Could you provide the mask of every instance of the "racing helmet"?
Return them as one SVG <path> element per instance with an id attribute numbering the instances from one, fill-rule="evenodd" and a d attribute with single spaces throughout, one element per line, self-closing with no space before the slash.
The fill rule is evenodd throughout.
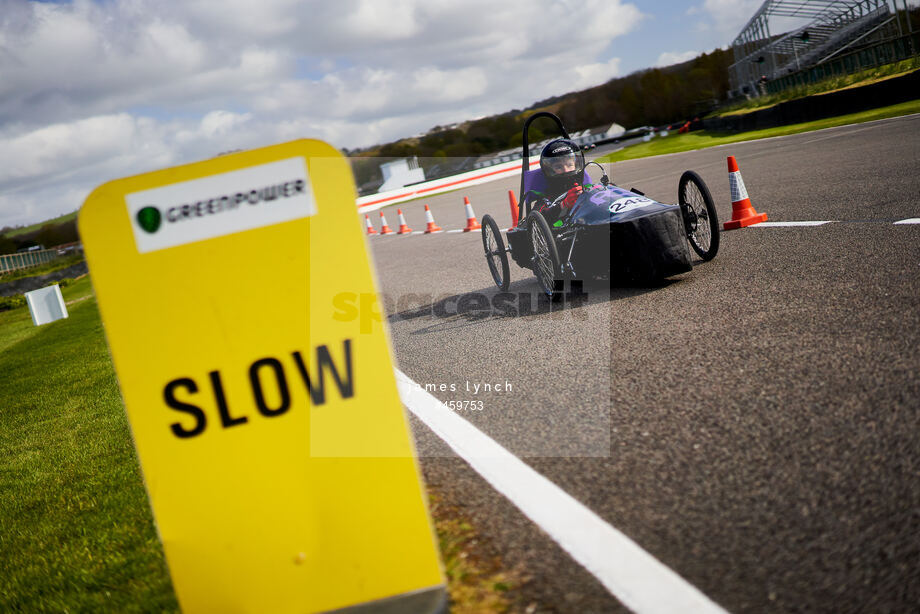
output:
<path id="1" fill-rule="evenodd" d="M 541 169 L 551 190 L 559 193 L 581 182 L 583 177 L 585 165 L 584 156 L 579 146 L 569 139 L 556 139 L 547 144 L 542 150 L 540 160 Z"/>

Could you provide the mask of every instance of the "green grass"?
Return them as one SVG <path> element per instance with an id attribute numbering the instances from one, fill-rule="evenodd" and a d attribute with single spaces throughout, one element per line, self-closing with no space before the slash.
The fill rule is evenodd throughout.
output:
<path id="1" fill-rule="evenodd" d="M 0 312 L 0 354 L 5 356 L 7 349 L 15 345 L 26 338 L 35 334 L 40 329 L 34 326 L 28 310 L 22 307 L 6 311 Z M 3 394 L 4 402 L 8 393 L 4 389 Z M 5 410 L 0 406 L 0 412 Z"/>
<path id="2" fill-rule="evenodd" d="M 920 58 L 915 57 L 910 59 L 889 64 L 847 75 L 827 78 L 816 83 L 787 89 L 779 93 L 762 96 L 720 109 L 712 115 L 721 117 L 743 114 L 771 107 L 783 102 L 796 99 L 830 92 L 848 88 L 867 85 L 906 74 L 920 68 Z"/>
<path id="3" fill-rule="evenodd" d="M 22 307 L 0 315 L 0 375 L 4 400 L 0 409 L 0 537 L 0 612 L 101 612 L 174 611 L 178 609 L 152 519 L 94 298 L 71 304 L 69 318 L 39 327 L 32 326 L 27 310 Z M 89 286 L 86 277 L 67 289 L 68 299 L 86 296 Z"/>
<path id="4" fill-rule="evenodd" d="M 77 211 L 62 215 L 58 217 L 47 220 L 30 225 L 30 226 L 14 228 L 4 233 L 3 236 L 11 237 L 28 233 L 39 229 L 48 224 L 58 224 L 70 221 L 77 218 Z"/>
<path id="5" fill-rule="evenodd" d="M 671 134 L 666 137 L 657 137 L 646 143 L 637 144 L 598 158 L 598 162 L 605 163 L 701 149 L 731 143 L 802 133 L 826 128 L 900 116 L 920 112 L 920 99 L 852 114 L 809 122 L 740 133 L 717 133 L 705 131 L 696 131 L 683 134 Z"/>
<path id="6" fill-rule="evenodd" d="M 0 297 L 0 314 L 12 309 L 26 305 L 25 295 L 21 294 L 13 294 L 13 295 Z M 70 278 L 64 278 L 54 282 L 50 282 L 45 285 L 51 285 L 51 283 L 55 283 L 61 287 L 63 296 L 67 301 L 69 296 L 67 288 L 70 284 L 79 283 Z M 65 268 L 82 259 L 78 258 L 76 261 L 53 267 L 48 270 L 42 270 L 43 267 L 36 267 L 36 269 L 31 269 L 41 271 L 35 274 L 43 274 Z M 0 283 L 11 280 L 5 277 L 0 277 Z M 83 285 L 88 289 L 89 287 L 89 282 L 87 278 Z M 3 343 L 0 339 L 0 349 L 3 349 Z M 0 323 L 2 323 L 2 318 L 0 318 Z M 22 277 L 26 276 L 17 276 L 17 278 Z M 91 293 L 90 289 L 87 294 Z M 51 266 L 50 264 L 45 266 Z"/>
<path id="7" fill-rule="evenodd" d="M 477 614 L 481 613 L 500 614 L 511 611 L 515 605 L 515 600 L 510 593 L 511 589 L 522 585 L 528 581 L 520 569 L 508 570 L 499 556 L 485 552 L 482 546 L 482 539 L 460 509 L 446 502 L 436 489 L 428 488 L 430 510 L 444 563 L 452 614 Z"/>
<path id="8" fill-rule="evenodd" d="M 80 278 L 70 283 L 62 290 L 62 294 L 66 302 L 76 301 L 88 298 L 93 296 L 93 291 L 90 278 L 88 275 Z"/>

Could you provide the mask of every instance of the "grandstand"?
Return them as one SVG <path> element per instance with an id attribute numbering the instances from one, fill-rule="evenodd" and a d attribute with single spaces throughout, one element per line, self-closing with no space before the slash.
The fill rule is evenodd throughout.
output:
<path id="1" fill-rule="evenodd" d="M 797 79 L 792 76 L 800 73 L 825 74 L 814 68 L 884 42 L 896 43 L 905 34 L 895 12 L 886 0 L 766 0 L 751 18 L 732 43 L 735 62 L 729 68 L 731 96 L 754 95 L 777 90 L 776 86 L 768 88 L 769 83 L 786 86 L 814 80 L 814 78 Z M 843 68 L 831 72 L 852 72 L 874 63 L 864 60 L 834 64 Z M 892 56 L 906 55 L 886 49 L 880 58 L 874 53 L 875 65 Z M 914 53 L 909 36 L 904 45 L 907 55 Z"/>

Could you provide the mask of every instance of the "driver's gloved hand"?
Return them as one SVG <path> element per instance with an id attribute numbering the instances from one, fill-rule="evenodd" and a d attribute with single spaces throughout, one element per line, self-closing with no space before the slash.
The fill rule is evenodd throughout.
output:
<path id="1" fill-rule="evenodd" d="M 569 208 L 573 206 L 583 191 L 583 186 L 577 185 L 568 191 L 562 203 L 563 208 Z"/>

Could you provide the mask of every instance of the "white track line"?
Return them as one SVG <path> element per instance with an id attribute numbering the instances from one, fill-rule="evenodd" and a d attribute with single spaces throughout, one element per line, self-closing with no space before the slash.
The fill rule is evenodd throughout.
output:
<path id="1" fill-rule="evenodd" d="M 806 135 L 858 127 L 867 126 L 879 123 L 918 117 L 920 113 L 914 113 L 905 115 L 879 119 L 870 121 L 846 124 L 791 134 L 740 141 L 713 146 L 716 147 L 730 147 L 738 145 L 768 141 L 794 138 Z M 672 154 L 661 154 L 664 155 L 676 155 L 688 153 L 692 153 L 700 151 L 700 149 L 681 152 L 676 152 Z"/>
<path id="2" fill-rule="evenodd" d="M 506 497 L 604 585 L 607 589 L 629 609 L 640 614 L 670 614 L 674 613 L 725 614 L 724 610 L 630 539 L 464 419 L 457 415 L 398 369 L 395 373 L 401 399 L 408 409 L 424 423 L 500 493 Z"/>
<path id="3" fill-rule="evenodd" d="M 833 222 L 830 220 L 825 221 L 798 221 L 776 222 L 769 222 L 769 221 L 757 223 L 750 226 L 747 228 L 764 227 L 800 227 L 819 226 Z"/>
<path id="4" fill-rule="evenodd" d="M 902 220 L 893 223 L 896 225 L 909 224 L 920 224 L 920 218 L 910 218 Z"/>
<path id="5" fill-rule="evenodd" d="M 636 161 L 646 161 L 655 158 L 660 158 L 672 156 L 681 156 L 698 153 L 706 149 L 727 148 L 754 143 L 768 142 L 775 140 L 790 139 L 830 131 L 847 129 L 856 126 L 867 126 L 873 124 L 920 117 L 920 112 L 911 114 L 886 118 L 853 124 L 846 124 L 792 134 L 740 141 L 678 152 L 621 161 L 614 163 L 620 165 Z M 719 164 L 724 165 L 724 161 L 716 163 L 710 163 L 705 166 Z M 632 180 L 633 185 L 644 180 Z M 669 175 L 660 175 L 660 177 Z"/>
<path id="6" fill-rule="evenodd" d="M 838 138 L 842 136 L 849 136 L 853 134 L 874 128 L 874 126 L 866 126 L 858 129 L 852 130 L 838 134 L 833 134 L 805 141 L 802 145 L 827 140 L 833 138 Z M 848 126 L 853 126 L 853 124 L 849 124 Z"/>

